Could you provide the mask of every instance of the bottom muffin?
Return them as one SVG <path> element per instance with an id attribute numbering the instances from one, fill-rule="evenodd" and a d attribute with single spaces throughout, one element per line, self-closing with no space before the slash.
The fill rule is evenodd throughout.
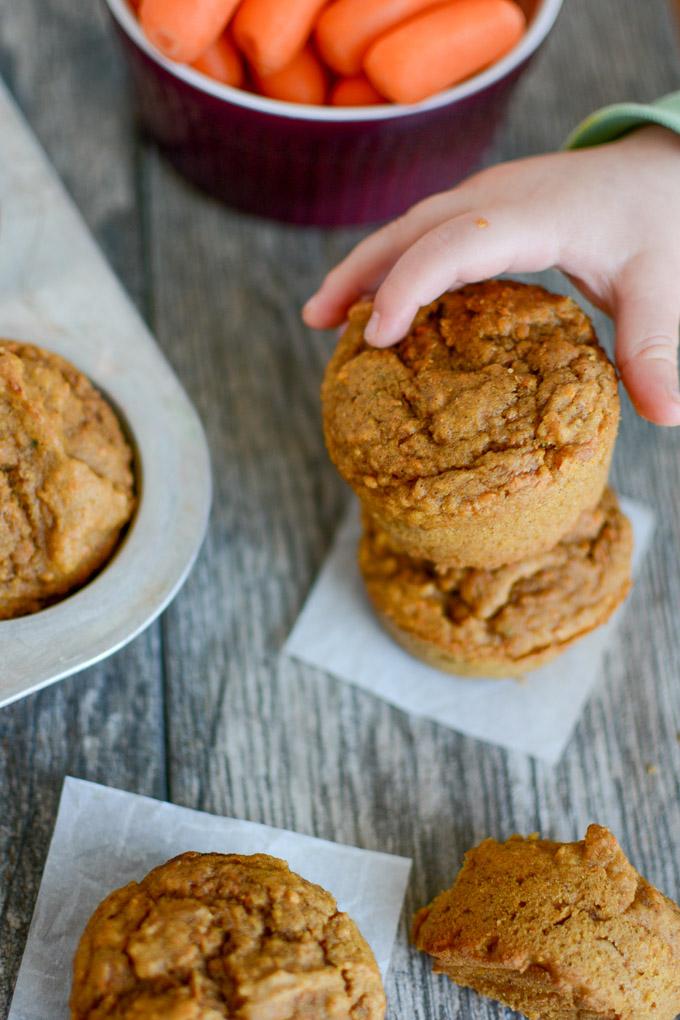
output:
<path id="1" fill-rule="evenodd" d="M 415 946 L 433 957 L 435 971 L 523 1013 L 530 1020 L 673 1020 L 680 1011 L 680 909 L 644 879 L 628 861 L 614 836 L 605 828 L 591 824 L 583 842 L 558 843 L 531 837 L 513 836 L 503 844 L 489 838 L 466 854 L 463 867 L 453 885 L 414 917 Z"/>
<path id="2" fill-rule="evenodd" d="M 285 1020 L 383 1020 L 386 1006 L 380 974 L 372 951 L 349 916 L 339 911 L 331 894 L 291 872 L 284 861 L 262 854 L 247 856 L 188 852 L 151 871 L 139 884 L 134 882 L 111 893 L 96 910 L 85 929 L 75 957 L 73 986 L 70 1002 L 72 1020 Z"/>
<path id="3" fill-rule="evenodd" d="M 368 517 L 359 549 L 359 564 L 369 597 L 384 626 L 409 653 L 442 671 L 464 676 L 517 677 L 550 661 L 578 639 L 606 621 L 623 600 L 631 587 L 632 530 L 612 491 L 607 489 L 597 508 L 583 513 L 571 533 L 549 551 L 494 570 L 438 567 L 429 561 L 413 559 L 391 548 L 387 535 Z"/>

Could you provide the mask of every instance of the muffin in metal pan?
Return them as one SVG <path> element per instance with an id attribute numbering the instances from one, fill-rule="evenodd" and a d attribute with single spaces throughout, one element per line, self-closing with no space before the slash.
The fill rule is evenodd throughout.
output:
<path id="1" fill-rule="evenodd" d="M 10 619 L 41 610 L 84 584 L 109 560 L 135 507 L 132 450 L 111 407 L 85 377 L 66 360 L 37 346 L 0 339 L 0 619 Z"/>
<path id="2" fill-rule="evenodd" d="M 132 639 L 158 615 L 179 589 L 195 558 L 205 533 L 211 497 L 210 459 L 200 420 L 160 349 L 118 283 L 6 90 L 0 83 L 0 122 L 3 138 L 0 167 L 4 243 L 0 248 L 0 334 L 23 343 L 24 359 L 11 344 L 4 346 L 2 396 L 5 417 L 0 438 L 4 509 L 0 516 L 0 557 L 4 557 L 5 610 L 0 625 L 0 706 L 105 658 Z M 29 353 L 36 341 L 52 354 Z"/>

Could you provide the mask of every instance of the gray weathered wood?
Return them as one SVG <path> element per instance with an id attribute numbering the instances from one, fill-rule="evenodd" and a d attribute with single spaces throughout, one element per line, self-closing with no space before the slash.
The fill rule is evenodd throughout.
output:
<path id="1" fill-rule="evenodd" d="M 606 668 L 606 681 L 592 701 L 559 768 L 552 770 L 396 711 L 366 695 L 279 656 L 279 650 L 322 561 L 347 495 L 324 454 L 319 422 L 318 385 L 331 341 L 305 331 L 296 312 L 326 268 L 360 236 L 360 231 L 305 231 L 264 223 L 229 211 L 190 189 L 132 130 L 116 54 L 99 12 L 64 0 L 23 0 L 2 13 L 0 67 L 116 269 L 147 317 L 204 418 L 215 462 L 215 505 L 206 547 L 188 584 L 157 627 L 109 663 L 0 712 L 0 1014 L 9 999 L 49 838 L 62 776 L 67 772 L 203 808 L 414 857 L 415 867 L 388 987 L 391 1020 L 500 1017 L 504 1012 L 429 975 L 429 965 L 408 947 L 407 920 L 413 910 L 449 881 L 465 849 L 484 835 L 539 830 L 559 838 L 579 837 L 591 819 L 610 825 L 649 878 L 674 897 L 680 897 L 680 643 L 676 609 L 680 592 L 680 433 L 653 429 L 625 407 L 614 478 L 626 493 L 652 501 L 659 511 L 659 533 Z M 680 66 L 666 0 L 567 0 L 557 28 L 519 87 L 489 162 L 556 147 L 576 121 L 599 105 L 622 98 L 650 98 L 679 87 Z"/>

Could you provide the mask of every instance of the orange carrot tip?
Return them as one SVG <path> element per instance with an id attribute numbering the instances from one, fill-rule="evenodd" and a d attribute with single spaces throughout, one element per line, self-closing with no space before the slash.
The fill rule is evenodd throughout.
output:
<path id="1" fill-rule="evenodd" d="M 296 55 L 288 65 L 274 74 L 264 76 L 255 74 L 255 81 L 258 91 L 267 97 L 289 102 L 316 105 L 324 105 L 327 89 L 326 72 L 311 48 L 307 47 Z"/>
<path id="2" fill-rule="evenodd" d="M 344 107 L 377 105 L 387 102 L 377 91 L 364 75 L 358 75 L 339 80 L 334 86 L 331 92 L 330 99 L 331 105 Z"/>
<path id="3" fill-rule="evenodd" d="M 234 19 L 233 31 L 236 43 L 260 76 L 268 76 L 274 74 L 288 66 L 307 42 L 318 14 L 327 0 L 243 0 Z"/>
<path id="4" fill-rule="evenodd" d="M 220 82 L 239 88 L 244 82 L 244 72 L 242 59 L 234 43 L 226 31 L 192 64 L 195 69 L 208 76 Z"/>
<path id="5" fill-rule="evenodd" d="M 525 30 L 526 20 L 523 12 L 515 0 L 452 0 L 439 4 L 401 24 L 384 35 L 370 47 L 364 59 L 364 68 L 368 78 L 378 91 L 395 102 L 404 103 L 418 102 L 480 71 L 500 58 L 516 44 Z"/>
<path id="6" fill-rule="evenodd" d="M 237 7 L 239 0 L 141 0 L 139 15 L 141 26 L 149 39 L 167 58 L 184 63 L 193 63 L 219 38 Z"/>
<path id="7" fill-rule="evenodd" d="M 322 10 L 316 25 L 315 36 L 318 50 L 323 60 L 337 73 L 344 76 L 357 76 L 361 70 L 363 59 L 370 45 L 382 35 L 403 21 L 432 6 L 435 0 L 336 0 Z"/>

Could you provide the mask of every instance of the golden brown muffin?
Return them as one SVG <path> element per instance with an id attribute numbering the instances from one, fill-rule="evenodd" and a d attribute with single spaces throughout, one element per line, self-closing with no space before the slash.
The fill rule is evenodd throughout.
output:
<path id="1" fill-rule="evenodd" d="M 72 1020 L 334 1020 L 383 1020 L 386 1006 L 380 974 L 372 952 L 349 916 L 340 912 L 331 894 L 291 872 L 285 862 L 266 855 L 242 856 L 188 852 L 151 871 L 140 884 L 133 883 L 110 894 L 92 916 L 81 939 L 74 962 L 74 980 L 70 1003 Z"/>
<path id="2" fill-rule="evenodd" d="M 38 347 L 10 341 L 0 341 L 0 620 L 35 612 L 85 583 L 109 558 L 135 506 L 132 468 L 132 454 L 113 411 L 86 378 L 63 358 Z"/>
<path id="3" fill-rule="evenodd" d="M 497 677 L 519 676 L 551 660 L 588 632 L 606 621 L 629 592 L 633 532 L 612 491 L 607 489 L 597 509 L 583 512 L 572 532 L 552 549 L 495 570 L 438 567 L 426 560 L 416 560 L 394 550 L 386 533 L 367 517 L 364 523 L 364 534 L 359 547 L 359 564 L 370 599 L 385 627 L 407 651 L 436 668 L 459 675 Z"/>
<path id="4" fill-rule="evenodd" d="M 418 948 L 435 958 L 434 971 L 518 1010 L 531 1020 L 673 1020 L 680 1011 L 680 909 L 642 878 L 627 860 L 614 836 L 605 828 L 591 824 L 584 841 L 564 844 L 515 836 L 502 845 L 489 838 L 468 853 L 454 885 L 415 916 L 413 937 Z"/>
<path id="5" fill-rule="evenodd" d="M 589 319 L 572 300 L 538 288 L 510 281 L 488 281 L 445 295 L 420 311 L 407 337 L 393 347 L 380 350 L 367 346 L 362 334 L 371 310 L 369 302 L 353 307 L 349 324 L 327 368 L 322 390 L 325 435 L 330 456 L 344 479 L 355 489 L 364 506 L 404 552 L 443 564 L 492 568 L 553 547 L 574 524 L 582 510 L 596 506 L 603 492 L 618 425 L 619 405 L 615 371 L 597 341 Z"/>

